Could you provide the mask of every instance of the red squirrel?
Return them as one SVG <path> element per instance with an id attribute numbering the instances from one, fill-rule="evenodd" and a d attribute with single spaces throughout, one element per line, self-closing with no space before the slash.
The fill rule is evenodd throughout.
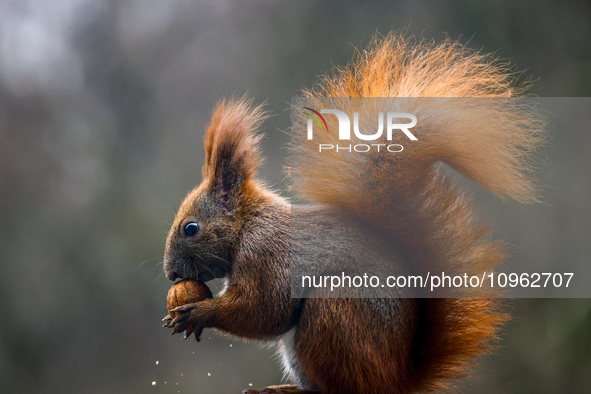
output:
<path id="1" fill-rule="evenodd" d="M 409 261 L 421 266 L 436 258 L 445 266 L 463 266 L 469 271 L 493 271 L 507 256 L 504 242 L 490 239 L 490 228 L 477 222 L 471 195 L 441 168 L 441 162 L 502 198 L 523 202 L 537 201 L 538 192 L 533 174 L 532 156 L 542 142 L 541 122 L 529 110 L 488 101 L 471 101 L 456 112 L 463 119 L 444 118 L 438 109 L 422 108 L 426 120 L 415 128 L 419 142 L 400 154 L 367 153 L 372 159 L 352 163 L 350 154 L 317 154 L 318 146 L 301 138 L 302 144 L 294 148 L 293 191 L 309 205 L 295 205 L 272 191 L 254 175 L 261 163 L 258 130 L 267 115 L 262 107 L 244 99 L 222 100 L 215 109 L 205 135 L 205 160 L 202 183 L 186 196 L 174 220 L 165 245 L 164 272 L 169 280 L 192 278 L 204 281 L 225 277 L 226 287 L 218 297 L 176 308 L 177 318 L 164 317 L 165 325 L 178 334 L 191 325 L 198 329 L 213 328 L 244 338 L 277 341 L 287 376 L 295 383 L 291 386 L 278 386 L 249 392 L 394 393 L 421 392 L 450 389 L 454 379 L 466 376 L 476 357 L 490 351 L 501 324 L 509 317 L 498 298 L 291 298 L 292 249 L 301 246 L 290 234 L 290 218 L 296 214 L 308 227 L 324 254 L 338 255 L 368 248 L 361 230 L 342 240 L 330 229 L 349 226 L 356 219 L 386 235 Z M 448 39 L 441 43 L 421 42 L 393 34 L 376 38 L 347 65 L 321 77 L 317 85 L 301 94 L 321 109 L 323 97 L 451 97 L 504 98 L 522 94 L 511 70 L 494 59 Z M 306 133 L 304 122 L 295 123 L 293 133 Z M 309 266 L 321 266 L 314 254 L 308 262 Z M 361 260 L 372 256 L 358 253 L 348 257 Z M 325 136 L 338 143 L 337 135 Z"/>

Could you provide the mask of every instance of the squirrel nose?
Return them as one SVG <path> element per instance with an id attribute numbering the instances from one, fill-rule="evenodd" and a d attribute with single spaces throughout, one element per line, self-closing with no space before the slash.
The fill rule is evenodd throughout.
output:
<path id="1" fill-rule="evenodd" d="M 179 277 L 176 266 L 172 261 L 166 254 L 163 263 L 163 268 L 165 275 L 166 276 L 168 280 L 173 281 L 178 277 Z"/>
<path id="2" fill-rule="evenodd" d="M 165 273 L 168 280 L 173 281 L 178 277 L 176 270 L 169 270 Z"/>

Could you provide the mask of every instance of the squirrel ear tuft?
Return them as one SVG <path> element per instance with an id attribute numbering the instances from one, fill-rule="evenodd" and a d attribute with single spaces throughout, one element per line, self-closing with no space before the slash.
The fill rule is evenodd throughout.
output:
<path id="1" fill-rule="evenodd" d="M 261 124 L 267 117 L 262 105 L 254 106 L 251 99 L 243 97 L 239 99 L 223 100 L 218 103 L 213 112 L 211 121 L 206 132 L 204 145 L 206 156 L 203 171 L 203 177 L 210 180 L 212 186 L 218 189 L 224 199 L 228 199 L 232 192 L 245 182 L 252 178 L 262 161 L 259 151 L 259 142 L 262 136 L 256 133 Z"/>

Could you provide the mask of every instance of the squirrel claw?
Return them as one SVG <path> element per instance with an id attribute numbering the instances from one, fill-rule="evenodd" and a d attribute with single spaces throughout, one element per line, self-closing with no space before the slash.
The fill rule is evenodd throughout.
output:
<path id="1" fill-rule="evenodd" d="M 172 322 L 172 317 L 171 319 L 170 315 L 166 315 L 162 320 L 164 323 L 163 322 L 163 327 L 167 328 L 170 327 L 170 323 Z"/>

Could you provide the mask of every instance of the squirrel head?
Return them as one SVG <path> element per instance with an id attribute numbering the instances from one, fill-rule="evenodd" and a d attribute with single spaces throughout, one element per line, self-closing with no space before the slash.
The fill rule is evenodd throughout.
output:
<path id="1" fill-rule="evenodd" d="M 241 229 L 249 219 L 259 200 L 264 194 L 259 192 L 260 186 L 254 178 L 255 173 L 262 161 L 257 147 L 261 137 L 255 133 L 266 116 L 262 106 L 253 106 L 251 100 L 243 98 L 235 100 L 222 100 L 215 108 L 205 135 L 205 163 L 203 167 L 203 182 L 185 197 L 175 218 L 167 238 L 164 260 L 164 272 L 169 280 L 192 278 L 205 281 L 226 276 L 232 269 L 232 251 L 238 243 Z"/>

